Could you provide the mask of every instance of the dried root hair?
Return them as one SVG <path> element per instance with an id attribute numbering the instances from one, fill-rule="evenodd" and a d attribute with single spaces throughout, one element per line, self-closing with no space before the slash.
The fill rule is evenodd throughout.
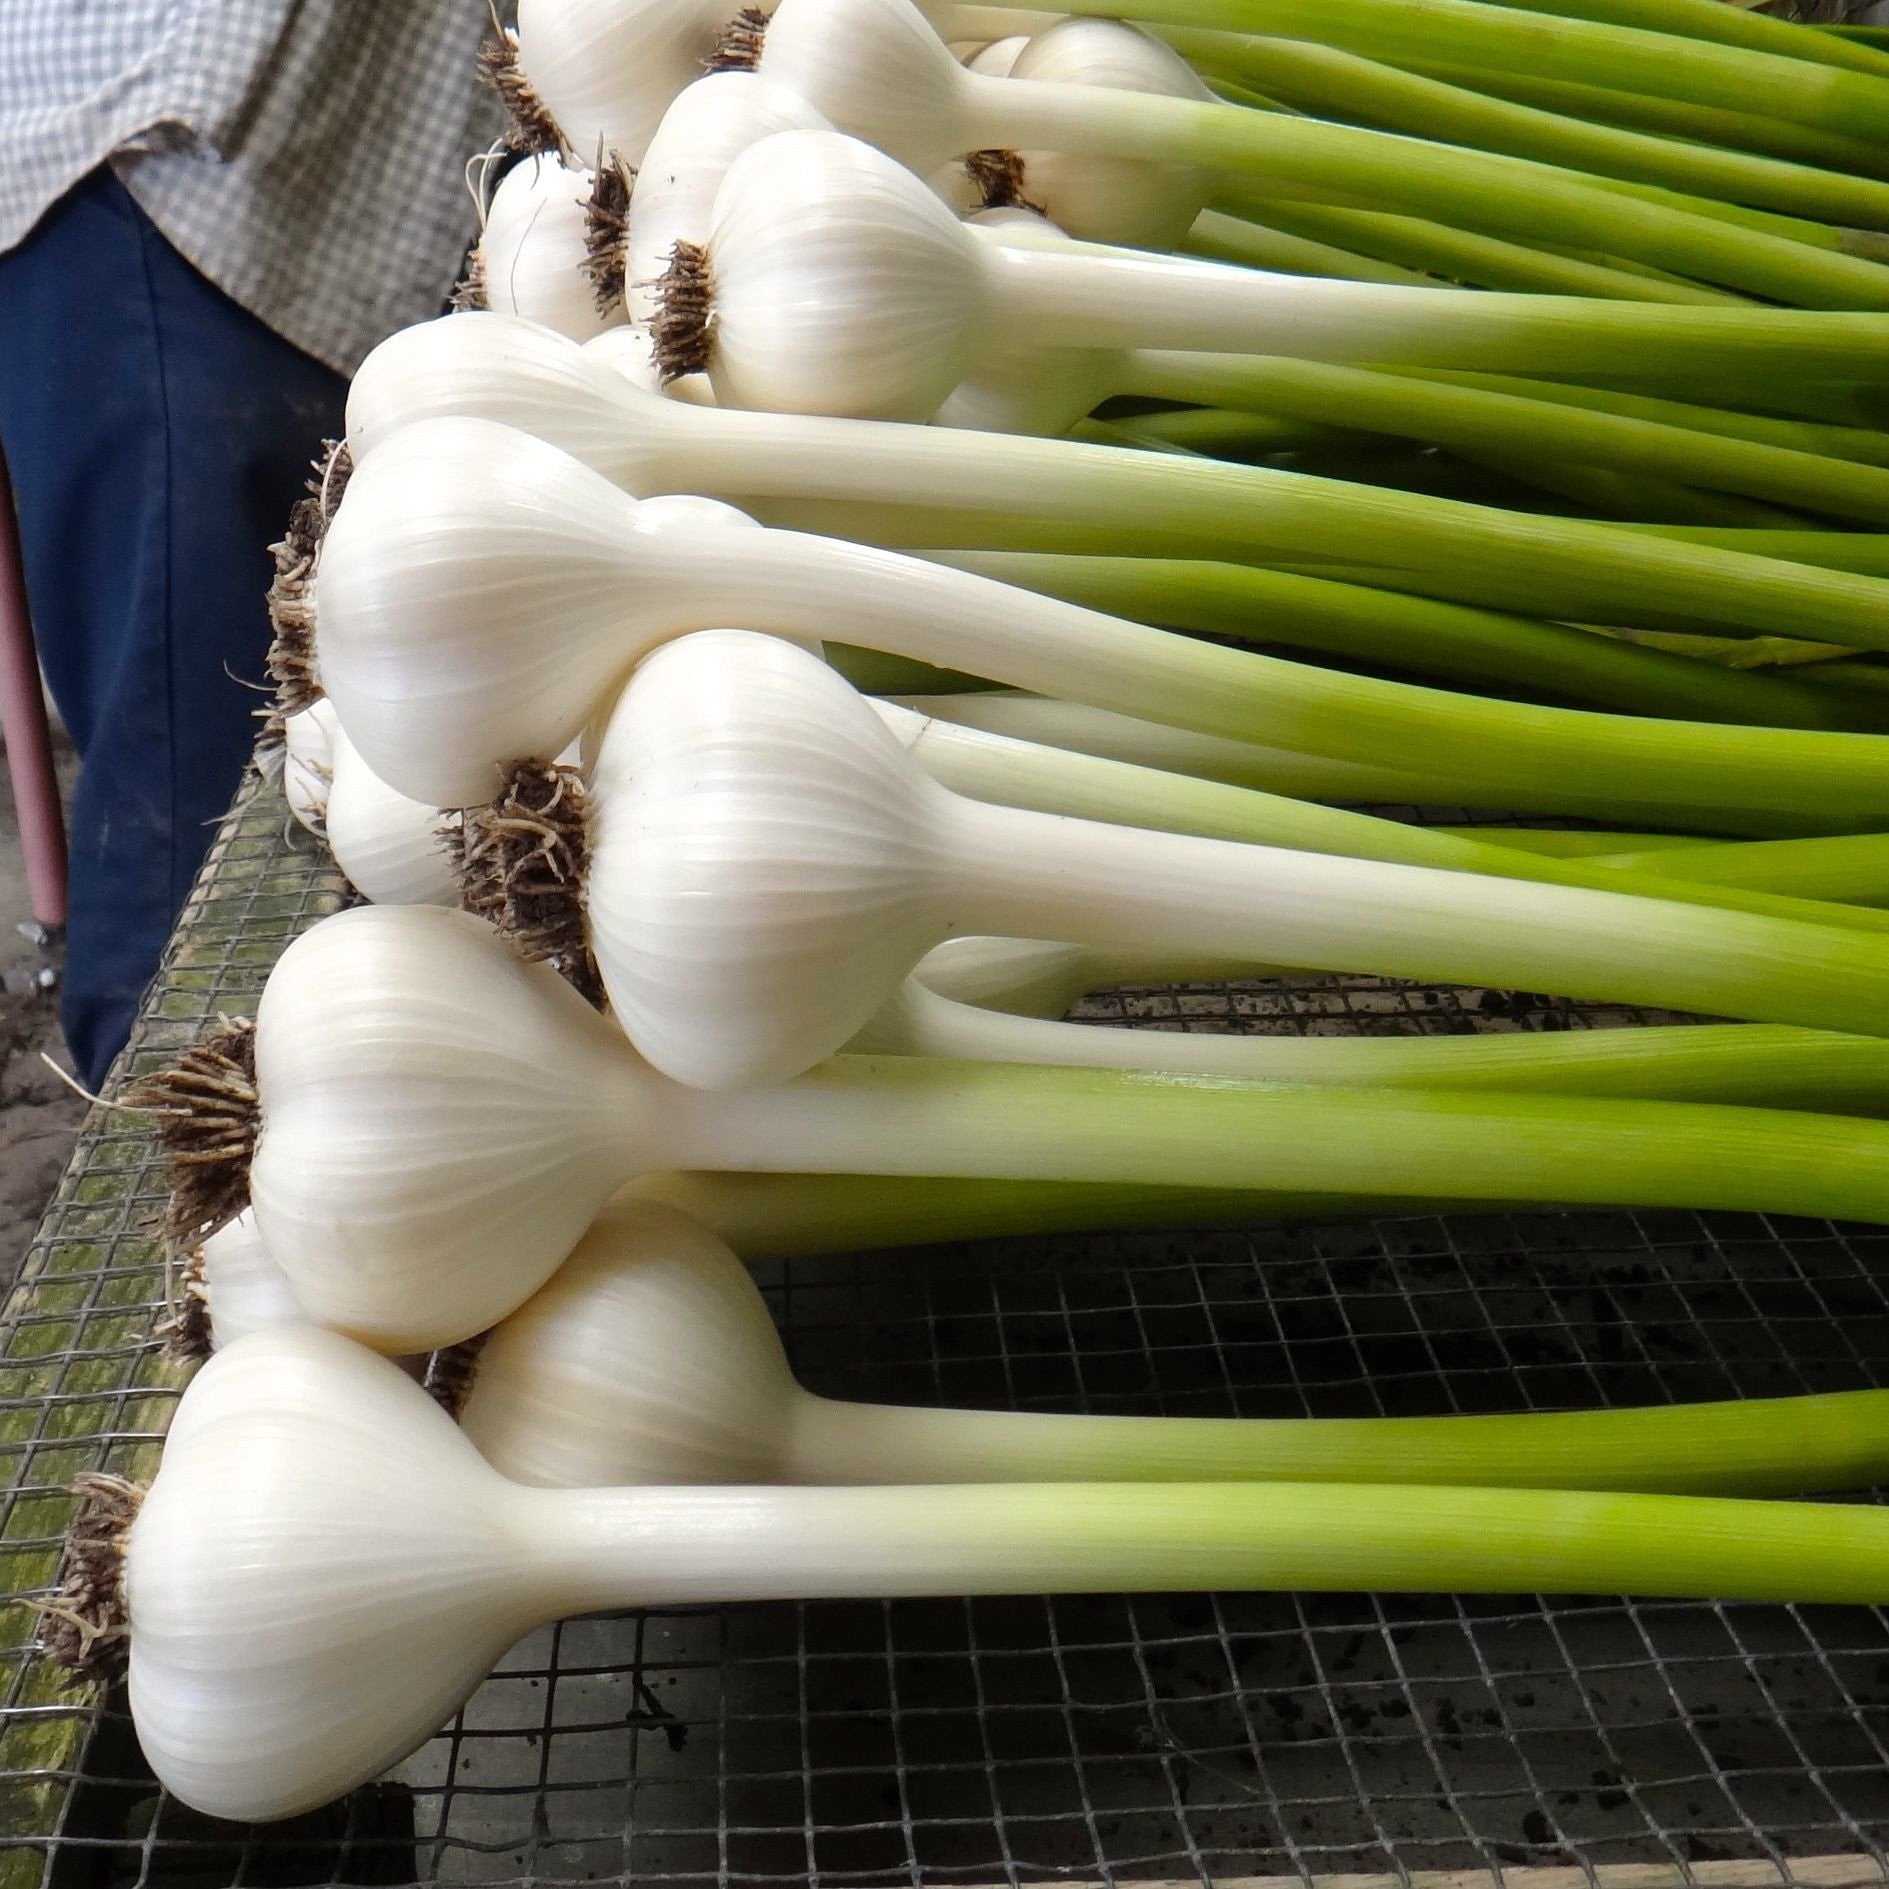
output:
<path id="1" fill-rule="evenodd" d="M 703 63 L 705 71 L 753 71 L 758 66 L 764 46 L 770 16 L 759 7 L 743 7 L 722 30 L 712 53 Z"/>
<path id="2" fill-rule="evenodd" d="M 313 464 L 305 495 L 293 505 L 283 539 L 270 547 L 276 570 L 266 599 L 273 635 L 265 666 L 276 695 L 265 721 L 265 739 L 279 738 L 284 721 L 322 697 L 315 655 L 315 622 L 312 585 L 325 533 L 342 500 L 354 466 L 346 441 L 325 440 Z"/>
<path id="3" fill-rule="evenodd" d="M 510 149 L 526 154 L 563 154 L 567 147 L 555 120 L 529 81 L 519 62 L 515 37 L 497 23 L 495 11 L 493 33 L 482 44 L 478 54 L 478 78 L 496 95 L 506 112 L 505 141 Z"/>
<path id="4" fill-rule="evenodd" d="M 712 351 L 714 290 L 707 249 L 681 239 L 673 245 L 670 261 L 657 285 L 657 305 L 648 325 L 655 360 L 664 385 L 707 369 Z"/>
<path id="5" fill-rule="evenodd" d="M 434 1352 L 428 1363 L 424 1380 L 425 1390 L 447 1414 L 457 1420 L 476 1372 L 480 1355 L 490 1333 L 483 1333 L 460 1343 Z"/>
<path id="6" fill-rule="evenodd" d="M 586 253 L 582 271 L 592 286 L 597 314 L 607 317 L 620 312 L 626 286 L 628 229 L 635 172 L 616 151 L 600 151 L 595 165 L 593 187 L 585 208 Z"/>
<path id="7" fill-rule="evenodd" d="M 982 209 L 1019 208 L 1043 215 L 1042 207 L 1025 194 L 1025 164 L 1020 154 L 1012 149 L 990 148 L 967 153 L 963 159 L 963 167 L 980 196 Z"/>
<path id="8" fill-rule="evenodd" d="M 184 1255 L 179 1296 L 168 1314 L 154 1327 L 154 1336 L 163 1340 L 170 1355 L 187 1364 L 200 1364 L 209 1358 L 214 1348 L 208 1285 L 202 1248 L 198 1245 Z"/>
<path id="9" fill-rule="evenodd" d="M 473 247 L 468 257 L 464 276 L 455 286 L 449 298 L 449 305 L 454 312 L 483 311 L 490 307 L 484 250 L 482 243 Z"/>
<path id="10" fill-rule="evenodd" d="M 585 791 L 577 769 L 527 760 L 509 768 L 502 790 L 488 806 L 465 809 L 458 832 L 449 824 L 441 831 L 459 873 L 463 909 L 494 924 L 525 958 L 549 963 L 598 1010 L 604 1007 L 603 985 L 588 947 L 583 901 L 587 856 Z"/>
<path id="11" fill-rule="evenodd" d="M 145 1493 L 139 1486 L 116 1476 L 88 1471 L 70 1486 L 78 1503 L 67 1532 L 64 1578 L 54 1598 L 31 1603 L 41 1614 L 40 1646 L 56 1661 L 81 1678 L 110 1683 L 123 1676 L 128 1649 L 129 1625 L 123 1587 L 123 1565 L 127 1539 Z"/>
<path id="12" fill-rule="evenodd" d="M 192 1247 L 242 1212 L 249 1202 L 249 1170 L 260 1125 L 260 1105 L 256 1086 L 253 1020 L 218 1017 L 216 1029 L 165 1068 L 135 1081 L 129 1092 L 130 1105 L 151 1111 L 158 1119 L 158 1137 L 169 1164 L 172 1193 L 163 1231 L 178 1248 Z"/>

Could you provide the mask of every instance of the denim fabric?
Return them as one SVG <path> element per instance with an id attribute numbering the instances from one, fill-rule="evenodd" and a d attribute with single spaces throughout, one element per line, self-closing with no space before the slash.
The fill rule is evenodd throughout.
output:
<path id="1" fill-rule="evenodd" d="M 0 435 L 15 484 L 29 596 L 42 663 L 83 765 L 70 813 L 72 886 L 63 1023 L 80 1077 L 95 1087 L 123 1042 L 173 921 L 252 747 L 267 638 L 268 543 L 279 534 L 321 436 L 340 432 L 346 383 L 215 289 L 166 243 L 115 176 L 100 169 L 59 200 L 18 248 L 0 256 Z"/>

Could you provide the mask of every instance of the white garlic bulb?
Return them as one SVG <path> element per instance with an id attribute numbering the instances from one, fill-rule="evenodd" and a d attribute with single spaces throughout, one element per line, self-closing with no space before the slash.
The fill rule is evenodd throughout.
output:
<path id="1" fill-rule="evenodd" d="M 339 724 L 335 729 L 333 778 L 328 797 L 326 836 L 339 868 L 362 896 L 376 903 L 457 905 L 459 898 L 458 880 L 442 825 L 447 816 L 436 806 L 409 798 L 380 780 L 362 759 Z"/>
<path id="2" fill-rule="evenodd" d="M 479 1343 L 456 1413 L 463 1430 L 493 1467 L 518 1482 L 551 1486 L 797 1480 L 784 1473 L 795 1405 L 807 1397 L 793 1380 L 765 1304 L 741 1263 L 719 1238 L 681 1212 L 641 1199 L 604 1213 L 550 1281 Z"/>
<path id="3" fill-rule="evenodd" d="M 600 313 L 592 284 L 584 270 L 588 239 L 586 210 L 595 180 L 591 172 L 565 166 L 552 154 L 533 154 L 508 171 L 493 194 L 478 247 L 479 269 L 488 308 L 538 323 L 581 343 L 624 320 L 621 310 Z"/>
<path id="4" fill-rule="evenodd" d="M 175 1411 L 160 1470 L 134 1521 L 124 1557 L 124 1591 L 130 1629 L 129 1703 L 145 1755 L 162 1782 L 188 1805 L 225 1818 L 272 1820 L 322 1805 L 397 1762 L 445 1721 L 515 1640 L 541 1617 L 517 1590 L 533 1555 L 529 1523 L 521 1532 L 493 1510 L 486 1486 L 494 1478 L 467 1441 L 395 1365 L 313 1326 L 258 1331 L 221 1351 L 200 1371 Z"/>
<path id="5" fill-rule="evenodd" d="M 1023 195 L 1064 231 L 1075 237 L 1160 250 L 1173 249 L 1205 207 L 1210 194 L 1209 174 L 1197 168 L 1087 153 L 1027 148 L 1020 151 Z M 1015 56 L 1006 77 L 1156 94 L 1211 103 L 1212 95 L 1183 58 L 1139 27 L 1108 19 L 1068 18 L 1029 41 Z"/>
<path id="6" fill-rule="evenodd" d="M 701 75 L 735 9 L 725 0 L 518 0 L 517 55 L 524 76 L 575 151 L 586 156 L 600 147 L 638 167 L 663 114 L 675 97 Z"/>
<path id="7" fill-rule="evenodd" d="M 627 305 L 633 321 L 647 323 L 657 310 L 657 287 L 678 241 L 700 244 L 706 240 L 718 190 L 730 163 L 743 149 L 776 132 L 794 129 L 830 129 L 821 114 L 790 89 L 750 71 L 713 72 L 686 86 L 667 108 L 638 169 L 628 220 Z"/>
<path id="8" fill-rule="evenodd" d="M 856 139 L 819 131 L 783 132 L 746 149 L 726 170 L 705 245 L 715 313 L 707 369 L 719 403 L 767 410 L 925 421 L 971 368 L 987 311 L 973 247 L 955 216 L 923 182 Z"/>
<path id="9" fill-rule="evenodd" d="M 959 55 L 959 62 L 969 71 L 988 77 L 1007 78 L 1030 40 L 1030 35 L 1021 33 L 1012 35 L 971 48 L 968 56 Z"/>
<path id="10" fill-rule="evenodd" d="M 219 1349 L 254 1331 L 311 1322 L 284 1273 L 269 1255 L 252 1211 L 246 1211 L 203 1240 L 192 1260 L 196 1273 L 192 1288 L 200 1293 L 206 1316 L 209 1344 Z"/>
<path id="11" fill-rule="evenodd" d="M 332 706 L 323 696 L 283 720 L 283 791 L 291 813 L 304 828 L 317 835 L 324 834 L 334 765 L 334 742 L 338 727 Z"/>

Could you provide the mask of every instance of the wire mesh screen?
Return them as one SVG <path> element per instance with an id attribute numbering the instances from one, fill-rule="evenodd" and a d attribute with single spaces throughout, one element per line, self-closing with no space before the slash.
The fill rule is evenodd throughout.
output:
<path id="1" fill-rule="evenodd" d="M 140 1763 L 122 1700 L 69 1693 L 28 1649 L 31 1613 L 8 1607 L 0 1734 L 0 1889 L 33 1884 L 535 1882 L 624 1878 L 647 1884 L 1170 1882 L 1575 1865 L 1552 1884 L 1879 1880 L 1889 1818 L 1889 1622 L 1872 1610 L 1566 1600 L 1206 1595 L 665 1610 L 564 1623 L 520 1644 L 457 1720 L 391 1777 L 321 1814 L 259 1830 L 212 1823 L 163 1798 Z M 1102 1412 L 1269 1415 L 1474 1412 L 1833 1390 L 1878 1384 L 1889 1345 L 1884 1232 L 1742 1216 L 1589 1212 L 1467 1215 L 1022 1241 L 779 1263 L 759 1272 L 804 1383 L 835 1396 Z M 154 1225 L 161 1183 L 137 1117 L 94 1114 L 0 1333 L 0 1593 L 31 1594 L 52 1579 L 70 1478 L 90 1467 L 148 1472 L 178 1376 L 149 1340 L 165 1296 Z M 267 787 L 251 786 L 221 836 L 132 1049 L 132 1066 L 150 1065 L 219 1010 L 248 1010 L 276 952 L 344 894 Z M 1108 994 L 1087 1013 L 1152 1026 L 1293 1031 L 1571 1028 L 1635 1018 L 1528 998 L 1442 992 L 1359 978 Z"/>

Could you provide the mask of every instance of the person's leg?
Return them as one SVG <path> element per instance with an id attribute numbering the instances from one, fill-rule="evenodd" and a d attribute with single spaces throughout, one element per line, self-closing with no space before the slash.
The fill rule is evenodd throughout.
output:
<path id="1" fill-rule="evenodd" d="M 172 923 L 251 749 L 267 640 L 268 543 L 278 536 L 322 435 L 339 432 L 346 383 L 227 299 L 165 243 L 114 176 L 99 171 L 63 199 L 18 249 L 0 257 L 0 428 L 15 483 L 28 587 L 43 664 L 83 764 L 71 811 L 72 881 L 63 1023 L 80 1077 L 96 1086 L 123 1041 Z"/>

